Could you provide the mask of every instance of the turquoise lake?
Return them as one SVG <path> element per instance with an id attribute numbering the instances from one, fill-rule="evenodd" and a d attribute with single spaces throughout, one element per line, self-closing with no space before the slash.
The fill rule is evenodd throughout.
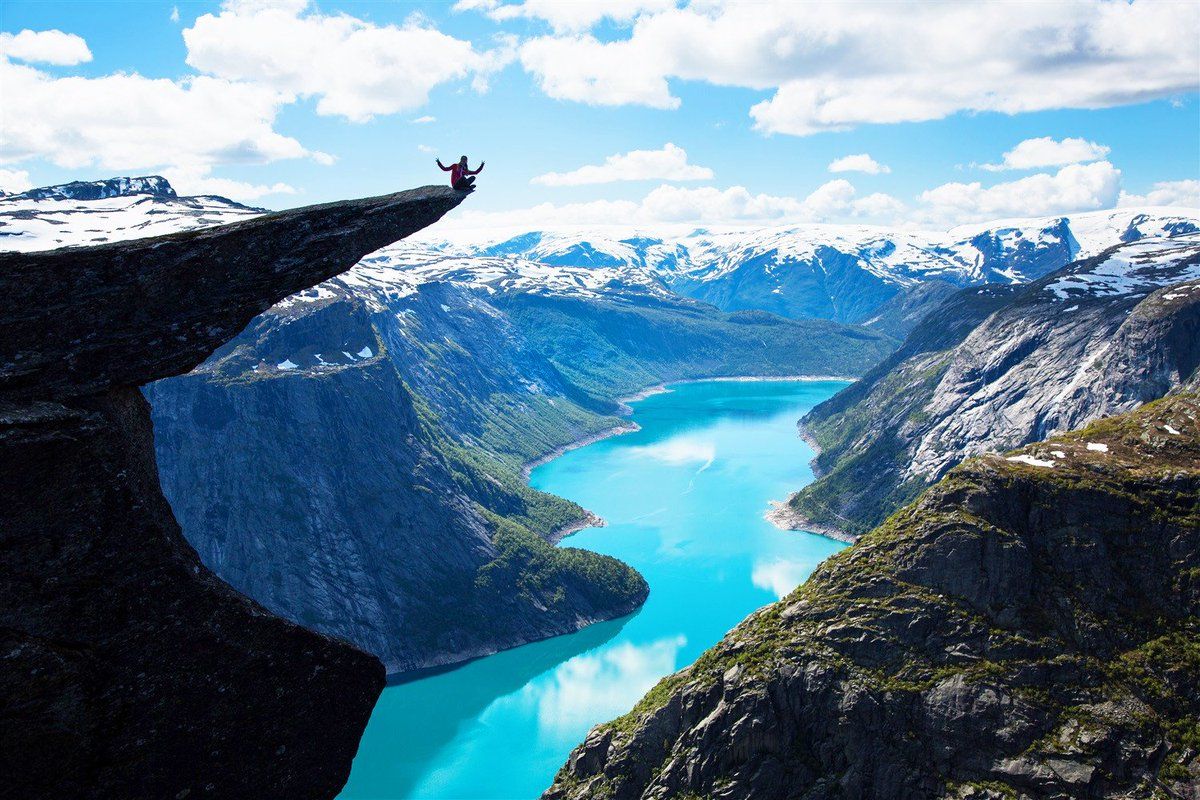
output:
<path id="1" fill-rule="evenodd" d="M 636 567 L 649 581 L 650 597 L 640 612 L 568 635 L 502 652 L 441 673 L 385 688 L 362 741 L 343 799 L 536 798 L 592 726 L 625 713 L 658 679 L 687 665 L 750 612 L 791 592 L 819 563 L 845 545 L 813 534 L 780 531 L 763 519 L 769 500 L 780 500 L 813 479 L 808 464 L 814 453 L 797 436 L 796 421 L 810 408 L 847 384 L 835 381 L 740 381 L 685 383 L 631 404 L 641 429 L 573 450 L 533 471 L 533 486 L 571 499 L 603 517 L 609 525 L 576 533 L 562 543 L 613 555 Z"/>

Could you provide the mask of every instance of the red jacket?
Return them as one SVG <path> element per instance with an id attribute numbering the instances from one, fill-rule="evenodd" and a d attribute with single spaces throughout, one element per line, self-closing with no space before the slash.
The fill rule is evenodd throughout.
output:
<path id="1" fill-rule="evenodd" d="M 460 179 L 466 176 L 476 175 L 482 170 L 482 166 L 472 171 L 462 165 L 461 162 L 456 162 L 451 166 L 442 166 L 439 161 L 439 165 L 443 171 L 451 171 L 451 186 L 457 184 Z"/>

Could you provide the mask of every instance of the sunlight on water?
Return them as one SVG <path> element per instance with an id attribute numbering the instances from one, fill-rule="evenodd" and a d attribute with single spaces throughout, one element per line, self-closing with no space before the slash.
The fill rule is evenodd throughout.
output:
<path id="1" fill-rule="evenodd" d="M 643 609 L 628 618 L 594 625 L 578 633 L 532 644 L 386 689 L 373 714 L 342 799 L 536 798 L 549 784 L 556 770 L 593 725 L 623 714 L 662 677 L 686 665 L 754 609 L 790 593 L 821 561 L 844 545 L 815 535 L 779 531 L 762 519 L 769 500 L 780 499 L 811 480 L 811 450 L 796 436 L 795 421 L 808 409 L 846 385 L 840 382 L 746 382 L 687 383 L 633 404 L 642 430 L 577 449 L 534 470 L 532 485 L 569 498 L 604 517 L 609 525 L 570 536 L 563 544 L 611 554 L 635 566 L 648 580 L 652 594 Z"/>

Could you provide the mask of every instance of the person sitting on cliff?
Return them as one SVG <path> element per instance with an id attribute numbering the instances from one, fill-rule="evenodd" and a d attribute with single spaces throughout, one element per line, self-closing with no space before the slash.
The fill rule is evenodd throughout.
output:
<path id="1" fill-rule="evenodd" d="M 468 157 L 464 154 L 458 162 L 450 166 L 443 165 L 439 158 L 435 161 L 442 170 L 451 172 L 451 186 L 457 190 L 470 192 L 474 190 L 474 176 L 481 172 L 485 162 L 480 162 L 478 168 L 473 171 L 468 168 Z"/>

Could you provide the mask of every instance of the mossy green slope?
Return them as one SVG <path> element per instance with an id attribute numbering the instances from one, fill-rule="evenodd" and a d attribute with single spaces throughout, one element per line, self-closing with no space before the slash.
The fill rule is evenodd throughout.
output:
<path id="1" fill-rule="evenodd" d="M 1013 453 L 970 459 L 854 546 L 827 561 L 794 594 L 748 618 L 689 668 L 660 682 L 630 714 L 593 730 L 564 767 L 545 797 L 904 798 L 1187 797 L 1200 782 L 1200 502 L 1200 399 L 1176 396 Z"/>

